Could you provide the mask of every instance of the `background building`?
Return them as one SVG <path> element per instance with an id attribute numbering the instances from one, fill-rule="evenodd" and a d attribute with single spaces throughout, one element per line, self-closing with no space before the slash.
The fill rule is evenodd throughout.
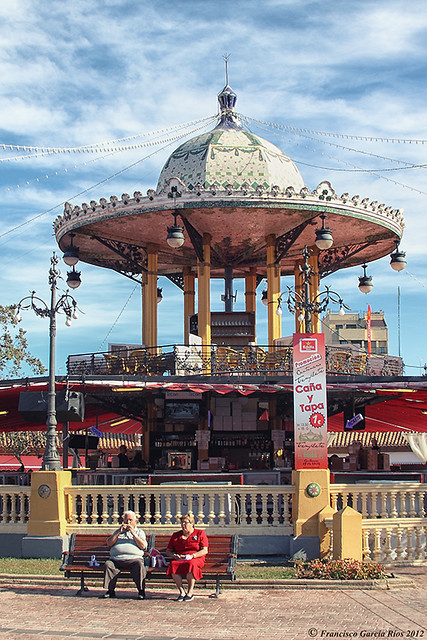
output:
<path id="1" fill-rule="evenodd" d="M 367 351 L 368 349 L 368 339 L 367 314 L 359 315 L 359 313 L 345 313 L 343 316 L 338 313 L 332 313 L 328 310 L 326 315 L 322 322 L 327 345 L 353 345 Z M 384 355 L 388 354 L 388 330 L 383 310 L 371 312 L 371 338 L 372 354 Z"/>

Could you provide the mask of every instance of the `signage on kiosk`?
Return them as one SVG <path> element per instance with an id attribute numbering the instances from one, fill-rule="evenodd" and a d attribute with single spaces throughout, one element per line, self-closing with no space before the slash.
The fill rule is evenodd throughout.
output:
<path id="1" fill-rule="evenodd" d="M 327 410 L 326 387 L 326 366 L 324 334 L 293 334 L 293 387 L 294 411 L 295 469 L 328 469 L 327 444 Z"/>

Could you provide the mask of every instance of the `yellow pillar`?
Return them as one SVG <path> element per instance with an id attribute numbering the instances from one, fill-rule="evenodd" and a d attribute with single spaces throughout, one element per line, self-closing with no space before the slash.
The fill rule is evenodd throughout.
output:
<path id="1" fill-rule="evenodd" d="M 69 506 L 65 498 L 65 487 L 71 486 L 71 471 L 59 470 L 61 471 L 34 471 L 31 476 L 31 496 L 30 500 L 31 508 L 30 517 L 27 526 L 27 533 L 31 536 L 61 536 L 66 534 L 66 523 L 69 512 Z"/>
<path id="2" fill-rule="evenodd" d="M 148 347 L 157 347 L 157 289 L 158 267 L 158 247 L 150 243 L 147 247 L 147 271 L 145 279 L 145 285 L 143 288 L 143 344 Z"/>
<path id="3" fill-rule="evenodd" d="M 271 351 L 274 347 L 274 341 L 281 337 L 281 316 L 277 315 L 276 311 L 278 307 L 278 299 L 280 295 L 280 265 L 275 264 L 275 242 L 276 238 L 273 234 L 266 237 L 267 249 L 267 278 L 268 300 L 268 344 Z"/>
<path id="4" fill-rule="evenodd" d="M 256 312 L 256 268 L 251 268 L 249 273 L 245 277 L 245 308 L 247 312 Z"/>
<path id="5" fill-rule="evenodd" d="M 210 299 L 210 244 L 211 238 L 210 234 L 203 233 L 203 250 L 204 262 L 198 261 L 198 333 L 202 340 L 202 346 L 211 345 L 211 322 Z"/>
<path id="6" fill-rule="evenodd" d="M 184 277 L 184 344 L 189 344 L 189 319 L 195 312 L 195 275 L 189 267 L 184 267 L 183 273 Z"/>
<path id="7" fill-rule="evenodd" d="M 362 561 L 362 514 L 347 506 L 333 515 L 333 557 L 335 560 L 342 559 L 352 559 Z"/>
<path id="8" fill-rule="evenodd" d="M 292 474 L 292 480 L 295 487 L 295 492 L 293 498 L 293 503 L 292 514 L 294 525 L 294 536 L 318 536 L 319 532 L 319 512 L 326 507 L 330 505 L 330 474 L 328 469 L 304 469 L 302 470 L 294 470 Z"/>
<path id="9" fill-rule="evenodd" d="M 331 531 L 333 527 L 332 523 L 335 510 L 331 506 L 326 506 L 319 512 L 318 517 L 318 533 L 320 545 L 320 558 L 322 559 L 328 557 L 330 551 L 331 543 Z"/>

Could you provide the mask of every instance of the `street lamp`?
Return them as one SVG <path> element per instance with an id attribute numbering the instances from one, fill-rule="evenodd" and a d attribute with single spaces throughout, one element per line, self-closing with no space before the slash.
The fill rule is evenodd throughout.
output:
<path id="1" fill-rule="evenodd" d="M 72 318 L 77 318 L 77 302 L 67 291 L 56 301 L 57 280 L 61 277 L 57 265 L 59 260 L 53 252 L 49 274 L 49 282 L 51 293 L 50 307 L 40 298 L 36 296 L 34 291 L 28 296 L 22 299 L 18 304 L 16 312 L 16 320 L 21 321 L 20 311 L 30 309 L 37 315 L 41 317 L 48 317 L 50 321 L 49 334 L 49 365 L 48 388 L 47 417 L 46 421 L 47 433 L 46 446 L 43 458 L 42 469 L 50 471 L 59 470 L 61 466 L 60 459 L 56 444 L 56 430 L 57 424 L 55 400 L 56 396 L 55 383 L 55 349 L 56 327 L 56 314 L 62 312 L 66 315 L 66 325 L 70 326 Z"/>
<path id="2" fill-rule="evenodd" d="M 287 297 L 285 301 L 290 312 L 295 314 L 299 313 L 297 318 L 300 322 L 305 320 L 305 331 L 311 334 L 311 315 L 314 313 L 318 315 L 324 311 L 330 303 L 340 304 L 339 315 L 345 315 L 344 309 L 350 309 L 343 301 L 340 295 L 326 286 L 324 291 L 319 292 L 313 299 L 310 299 L 310 287 L 313 270 L 308 261 L 310 254 L 309 250 L 306 245 L 302 253 L 304 260 L 304 264 L 299 266 L 303 280 L 303 288 L 301 293 L 295 291 L 291 288 L 287 286 Z M 282 315 L 282 310 L 281 305 L 284 294 L 280 294 L 278 300 L 277 315 Z"/>

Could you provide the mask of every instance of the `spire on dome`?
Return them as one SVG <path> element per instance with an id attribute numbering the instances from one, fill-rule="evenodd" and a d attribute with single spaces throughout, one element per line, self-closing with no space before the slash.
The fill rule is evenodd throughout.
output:
<path id="1" fill-rule="evenodd" d="M 234 112 L 234 108 L 237 100 L 237 95 L 228 84 L 228 62 L 230 55 L 226 53 L 224 56 L 225 66 L 226 84 L 222 91 L 218 95 L 218 100 L 220 108 L 220 121 L 215 128 L 240 129 L 242 128 L 239 120 Z"/>

